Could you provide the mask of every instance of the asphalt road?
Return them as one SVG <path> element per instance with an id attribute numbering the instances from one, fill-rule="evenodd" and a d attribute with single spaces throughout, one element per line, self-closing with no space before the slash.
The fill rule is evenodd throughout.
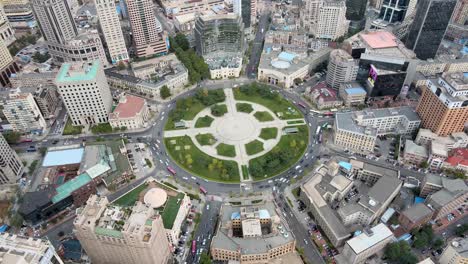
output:
<path id="1" fill-rule="evenodd" d="M 270 12 L 264 12 L 260 17 L 258 24 L 257 31 L 254 39 L 251 53 L 250 57 L 249 62 L 246 67 L 246 73 L 248 78 L 255 79 L 257 73 L 257 69 L 260 59 L 261 54 L 263 49 L 263 44 L 266 32 L 268 31 L 269 24 L 269 20 Z"/>
<path id="2" fill-rule="evenodd" d="M 194 235 L 193 239 L 197 241 L 197 253 L 199 249 L 203 249 L 203 253 L 208 253 L 210 244 L 211 244 L 211 239 L 217 225 L 218 214 L 221 206 L 221 202 L 215 201 L 207 201 L 201 212 L 201 219 L 197 229 Z M 186 263 L 198 263 L 201 254 L 193 254 L 190 247 L 190 252 L 187 256 Z M 202 244 L 205 239 L 205 245 Z"/>

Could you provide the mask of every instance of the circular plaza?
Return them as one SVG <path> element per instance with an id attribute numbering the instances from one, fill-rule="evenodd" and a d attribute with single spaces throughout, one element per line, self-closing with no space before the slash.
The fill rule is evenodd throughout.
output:
<path id="1" fill-rule="evenodd" d="M 164 141 L 167 152 L 178 165 L 193 174 L 206 179 L 219 182 L 236 183 L 244 181 L 257 181 L 266 179 L 285 171 L 300 159 L 307 147 L 308 137 L 309 132 L 302 114 L 297 108 L 278 93 L 265 86 L 253 84 L 234 89 L 200 90 L 194 96 L 178 100 L 176 106 L 169 115 L 164 132 Z"/>

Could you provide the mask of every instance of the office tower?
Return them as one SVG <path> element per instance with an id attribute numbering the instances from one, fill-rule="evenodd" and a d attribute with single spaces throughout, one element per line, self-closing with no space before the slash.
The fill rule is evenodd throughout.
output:
<path id="1" fill-rule="evenodd" d="M 119 19 L 116 8 L 116 4 L 114 0 L 95 0 L 95 4 L 100 24 L 106 43 L 112 63 L 115 64 L 121 61 L 128 61 L 129 58 L 124 38 Z"/>
<path id="2" fill-rule="evenodd" d="M 0 37 L 1 39 L 5 44 L 7 46 L 11 45 L 16 39 L 14 35 L 14 31 L 11 26 L 9 21 L 8 20 L 3 7 L 0 3 Z"/>
<path id="3" fill-rule="evenodd" d="M 108 121 L 108 115 L 110 112 L 112 104 L 112 98 L 109 86 L 107 82 L 101 62 L 97 60 L 87 63 L 82 62 L 76 63 L 64 63 L 61 67 L 56 78 L 56 85 L 69 115 L 74 125 L 91 125 L 99 123 L 104 123 Z"/>
<path id="4" fill-rule="evenodd" d="M 197 19 L 194 32 L 195 38 L 195 45 L 197 53 L 202 56 L 215 51 L 230 52 L 243 52 L 244 34 L 244 27 L 241 18 L 235 14 L 224 14 L 222 15 L 214 15 L 202 16 Z"/>
<path id="5" fill-rule="evenodd" d="M 15 151 L 11 148 L 1 133 L 0 135 L 0 184 L 11 184 L 16 182 L 22 176 L 23 172 L 23 165 L 19 157 Z"/>
<path id="6" fill-rule="evenodd" d="M 0 41 L 0 87 L 4 87 L 8 85 L 10 82 L 9 78 L 12 74 L 18 72 L 19 68 L 14 61 L 6 45 L 5 41 L 1 40 Z"/>
<path id="7" fill-rule="evenodd" d="M 166 40 L 167 36 L 164 34 L 159 34 L 156 25 L 156 16 L 153 2 L 150 0 L 128 0 L 127 2 L 128 13 L 133 35 L 133 40 L 135 44 L 136 56 L 140 57 L 151 56 L 157 54 L 166 54 L 168 51 Z"/>
<path id="8" fill-rule="evenodd" d="M 328 85 L 335 89 L 339 89 L 340 85 L 344 83 L 356 80 L 357 75 L 359 67 L 358 61 L 353 59 L 346 51 L 339 49 L 331 51 L 328 66 L 328 70 L 326 78 L 326 81 Z"/>
<path id="9" fill-rule="evenodd" d="M 468 121 L 468 101 L 466 97 L 468 93 L 468 78 L 464 77 L 464 73 L 445 73 L 438 79 L 436 83 L 430 80 L 426 80 L 426 85 L 422 87 L 423 91 L 416 110 L 422 120 L 422 127 L 429 129 L 434 133 L 440 136 L 447 136 L 454 133 L 463 131 L 465 125 Z"/>
<path id="10" fill-rule="evenodd" d="M 249 28 L 253 25 L 255 20 L 256 20 L 256 7 L 257 1 L 255 0 L 233 0 L 233 5 L 234 13 L 242 17 L 242 21 L 244 24 L 244 28 Z"/>
<path id="11" fill-rule="evenodd" d="M 47 239 L 19 236 L 15 234 L 3 233 L 0 236 L 0 243 L 2 250 L 0 254 L 0 260 L 6 264 L 12 263 L 23 264 L 63 264 L 63 262 L 53 246 Z"/>
<path id="12" fill-rule="evenodd" d="M 313 33 L 316 38 L 335 40 L 340 37 L 345 35 L 347 33 L 349 25 L 349 20 L 346 19 L 346 5 L 344 1 L 340 0 L 337 1 L 333 0 L 327 0 L 322 2 L 322 4 L 319 10 L 317 25 L 316 31 Z"/>
<path id="13" fill-rule="evenodd" d="M 301 16 L 300 14 L 302 26 L 306 28 L 309 32 L 313 32 L 315 30 L 317 22 L 319 15 L 319 11 L 323 0 L 312 0 L 308 1 L 303 1 L 303 7 L 300 12 L 301 12 Z"/>
<path id="14" fill-rule="evenodd" d="M 405 44 L 410 49 L 414 51 L 419 59 L 424 60 L 434 58 L 447 28 L 456 4 L 456 0 L 419 0 L 416 7 L 416 13 L 415 18 L 409 29 L 408 36 Z"/>
<path id="15" fill-rule="evenodd" d="M 459 0 L 455 8 L 452 18 L 452 22 L 459 25 L 468 25 L 468 0 Z"/>
<path id="16" fill-rule="evenodd" d="M 107 197 L 99 197 L 93 194 L 88 200 L 86 205 L 77 216 L 74 221 L 75 233 L 85 251 L 94 263 L 111 264 L 164 264 L 169 263 L 171 256 L 168 242 L 161 215 L 151 207 L 138 201 L 133 207 L 121 207 L 117 205 L 109 204 Z"/>
<path id="17" fill-rule="evenodd" d="M 365 15 L 367 3 L 367 0 L 346 0 L 346 18 L 349 20 L 355 21 L 359 21 L 365 19 Z"/>
<path id="18" fill-rule="evenodd" d="M 41 133 L 47 126 L 46 122 L 42 114 L 31 93 L 23 93 L 18 90 L 17 92 L 10 94 L 8 99 L 4 107 L 3 112 L 6 118 L 12 127 L 13 130 L 24 133 Z"/>
<path id="19" fill-rule="evenodd" d="M 75 25 L 67 0 L 31 0 L 35 15 L 37 19 L 45 40 L 50 43 L 65 44 L 79 34 Z"/>
<path id="20" fill-rule="evenodd" d="M 410 15 L 414 12 L 415 7 L 417 0 L 384 0 L 382 6 L 380 10 L 379 18 L 386 22 L 393 23 L 402 22 Z"/>
<path id="21" fill-rule="evenodd" d="M 2 0 L 4 10 L 7 17 L 9 21 L 13 24 L 17 23 L 18 22 L 32 22 L 35 20 L 29 0 Z"/>

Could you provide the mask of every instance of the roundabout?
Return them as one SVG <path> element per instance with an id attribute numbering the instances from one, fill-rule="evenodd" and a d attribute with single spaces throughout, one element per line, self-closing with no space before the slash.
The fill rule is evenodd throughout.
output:
<path id="1" fill-rule="evenodd" d="M 308 137 L 308 128 L 302 115 L 295 106 L 265 86 L 255 86 L 244 88 L 200 91 L 193 97 L 185 98 L 178 101 L 175 109 L 170 113 L 164 134 L 164 141 L 167 152 L 178 165 L 187 171 L 200 177 L 213 181 L 230 183 L 247 182 L 263 180 L 274 176 L 286 170 L 300 159 L 307 147 Z"/>

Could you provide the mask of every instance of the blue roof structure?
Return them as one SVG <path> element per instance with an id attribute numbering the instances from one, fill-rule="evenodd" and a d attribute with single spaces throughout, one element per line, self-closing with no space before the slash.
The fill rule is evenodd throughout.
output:
<path id="1" fill-rule="evenodd" d="M 260 210 L 259 211 L 259 218 L 262 219 L 266 219 L 271 218 L 271 217 L 269 213 L 266 209 L 262 209 Z"/>
<path id="2" fill-rule="evenodd" d="M 351 88 L 345 89 L 345 92 L 350 95 L 365 94 L 366 94 L 366 92 L 363 88 L 357 87 L 355 88 Z"/>
<path id="3" fill-rule="evenodd" d="M 424 203 L 425 199 L 421 197 L 416 196 L 414 200 L 414 204 Z"/>
<path id="4" fill-rule="evenodd" d="M 281 52 L 278 56 L 279 59 L 285 61 L 291 62 L 296 56 L 295 54 L 286 52 Z"/>
<path id="5" fill-rule="evenodd" d="M 231 215 L 231 220 L 236 219 L 240 219 L 240 212 L 233 212 Z"/>
<path id="6" fill-rule="evenodd" d="M 352 167 L 352 165 L 350 163 L 342 161 L 340 161 L 339 164 L 340 167 L 342 167 L 348 171 L 351 171 Z"/>
<path id="7" fill-rule="evenodd" d="M 84 148 L 76 148 L 72 149 L 67 149 L 63 150 L 51 151 L 47 152 L 42 164 L 43 167 L 61 166 L 62 165 L 76 164 L 81 163 L 83 156 L 84 152 Z"/>
<path id="8" fill-rule="evenodd" d="M 6 232 L 8 230 L 9 226 L 5 224 L 4 223 L 1 227 L 0 225 L 0 234 L 2 232 Z"/>

